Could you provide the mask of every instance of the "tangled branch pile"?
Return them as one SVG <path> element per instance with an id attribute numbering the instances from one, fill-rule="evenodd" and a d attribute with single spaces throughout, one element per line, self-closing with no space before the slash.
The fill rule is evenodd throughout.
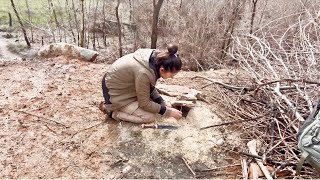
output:
<path id="1" fill-rule="evenodd" d="M 260 153 L 274 160 L 272 166 L 277 167 L 276 171 L 289 170 L 289 177 L 295 177 L 295 166 L 300 157 L 300 153 L 297 147 L 296 135 L 303 123 L 310 113 L 319 96 L 320 75 L 319 68 L 319 49 L 320 41 L 319 37 L 320 27 L 318 21 L 318 17 L 313 17 L 308 13 L 306 19 L 299 18 L 298 22 L 287 29 L 279 36 L 277 36 L 262 30 L 244 38 L 234 37 L 233 46 L 229 53 L 239 64 L 244 69 L 250 80 L 239 80 L 235 83 L 238 87 L 234 87 L 232 91 L 226 89 L 223 91 L 224 97 L 220 100 L 232 119 L 248 120 L 247 122 L 241 124 L 243 131 L 243 139 L 246 141 L 256 139 L 262 142 Z M 311 167 L 305 166 L 302 174 L 306 177 L 311 177 L 317 174 Z M 247 147 L 243 147 L 242 151 L 247 151 Z M 260 119 L 249 120 L 258 116 Z M 276 175 L 275 171 L 272 175 Z"/>

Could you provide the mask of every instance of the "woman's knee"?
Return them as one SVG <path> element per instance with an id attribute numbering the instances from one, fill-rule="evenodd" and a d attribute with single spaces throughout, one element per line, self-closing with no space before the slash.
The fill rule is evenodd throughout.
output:
<path id="1" fill-rule="evenodd" d="M 150 123 L 155 121 L 156 115 L 151 113 L 144 113 L 137 115 L 139 114 L 128 114 L 127 112 L 119 111 L 114 111 L 112 114 L 112 118 L 119 121 L 120 120 L 136 123 Z"/>
<path id="2" fill-rule="evenodd" d="M 143 118 L 144 123 L 150 123 L 155 121 L 156 117 L 156 115 L 151 113 L 148 113 L 141 116 L 142 120 Z"/>

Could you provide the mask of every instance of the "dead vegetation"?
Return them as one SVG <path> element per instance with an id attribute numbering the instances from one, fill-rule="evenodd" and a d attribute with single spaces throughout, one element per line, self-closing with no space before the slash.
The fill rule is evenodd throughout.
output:
<path id="1" fill-rule="evenodd" d="M 319 96 L 319 46 L 319 42 L 318 34 L 320 27 L 316 20 L 318 19 L 318 15 L 308 11 L 305 18 L 300 17 L 297 22 L 292 25 L 281 34 L 276 36 L 263 30 L 259 33 L 253 34 L 246 37 L 234 37 L 232 49 L 228 52 L 245 72 L 250 79 L 241 79 L 228 84 L 222 84 L 206 78 L 212 83 L 207 85 L 214 85 L 222 95 L 213 102 L 220 104 L 228 114 L 229 121 L 225 123 L 209 127 L 208 128 L 225 125 L 233 125 L 243 130 L 242 139 L 246 142 L 253 140 L 261 141 L 261 145 L 258 149 L 259 154 L 248 153 L 248 147 L 244 146 L 240 147 L 238 153 L 252 158 L 265 159 L 266 164 L 273 167 L 270 173 L 270 178 L 294 178 L 296 165 L 300 158 L 300 153 L 297 147 L 297 142 L 296 135 L 306 119 L 311 112 Z M 319 173 L 313 170 L 311 166 L 305 165 L 302 175 L 303 178 L 319 177 Z"/>

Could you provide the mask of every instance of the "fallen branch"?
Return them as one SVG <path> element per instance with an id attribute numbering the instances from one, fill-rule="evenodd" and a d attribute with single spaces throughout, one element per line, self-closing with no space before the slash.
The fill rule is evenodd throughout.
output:
<path id="1" fill-rule="evenodd" d="M 237 166 L 241 166 L 241 164 L 232 164 L 234 165 L 230 165 L 224 166 L 216 167 L 208 169 L 195 169 L 196 172 L 205 172 L 212 171 L 220 169 L 228 168 Z"/>
<path id="2" fill-rule="evenodd" d="M 270 173 L 266 167 L 265 167 L 261 161 L 256 161 L 263 173 L 268 180 L 273 180 L 273 179 Z M 251 141 L 247 143 L 247 145 L 251 154 L 256 155 L 257 155 L 256 148 L 257 141 L 255 140 L 251 140 Z"/>
<path id="3" fill-rule="evenodd" d="M 267 117 L 265 116 L 271 113 L 269 112 L 267 113 L 266 113 L 260 116 L 253 118 L 243 120 L 235 121 L 227 122 L 215 125 L 212 125 L 200 128 L 200 130 L 202 130 L 214 127 L 223 126 L 233 124 L 241 123 L 255 120 L 265 117 Z"/>
<path id="4" fill-rule="evenodd" d="M 280 83 L 277 83 L 277 85 L 275 89 L 274 90 L 274 91 L 276 94 L 278 96 L 283 100 L 285 101 L 287 105 L 291 108 L 294 113 L 296 117 L 299 121 L 304 122 L 305 120 L 300 114 L 297 110 L 297 109 L 284 94 L 281 93 L 279 89 L 280 87 Z"/>
<path id="5" fill-rule="evenodd" d="M 287 166 L 296 166 L 297 164 L 297 162 L 280 162 L 270 158 L 265 158 L 267 162 L 267 163 L 277 165 L 281 165 L 285 164 Z M 263 157 L 261 156 L 252 154 L 244 152 L 239 152 L 240 155 L 243 155 L 258 159 L 261 159 L 262 161 Z"/>
<path id="6" fill-rule="evenodd" d="M 242 170 L 243 180 L 247 180 L 248 178 L 248 167 L 246 159 L 241 159 L 241 164 Z"/>
<path id="7" fill-rule="evenodd" d="M 13 110 L 13 111 L 22 113 L 36 117 L 40 119 L 40 120 L 43 119 L 44 119 L 57 124 L 58 125 L 59 125 L 63 126 L 67 128 L 71 127 L 64 124 L 51 119 L 50 119 L 37 115 L 27 112 L 19 110 L 8 108 L 2 108 L 4 109 Z"/>
<path id="8" fill-rule="evenodd" d="M 82 129 L 72 134 L 71 137 L 72 138 L 77 134 L 81 132 L 86 131 L 90 129 L 94 128 L 100 125 L 105 124 L 105 121 L 98 123 L 89 127 Z"/>
<path id="9" fill-rule="evenodd" d="M 313 81 L 302 79 L 294 79 L 284 78 L 286 79 L 281 79 L 268 82 L 261 84 L 259 84 L 258 88 L 260 88 L 260 87 L 276 83 L 281 82 L 286 82 L 284 81 L 291 82 L 299 82 L 309 84 L 313 84 L 320 85 L 320 82 Z"/>
<path id="10" fill-rule="evenodd" d="M 213 84 L 217 84 L 222 86 L 230 90 L 243 90 L 247 91 L 254 90 L 250 87 L 242 87 L 229 85 L 221 82 L 216 81 L 206 77 L 202 76 L 195 76 L 190 79 L 201 78 L 202 78 L 207 80 L 211 82 L 213 82 L 209 84 L 202 87 L 203 88 L 207 87 L 208 86 Z"/>
<path id="11" fill-rule="evenodd" d="M 181 157 L 187 167 L 191 172 L 195 177 L 196 175 L 196 174 L 189 165 L 185 158 L 183 157 Z"/>

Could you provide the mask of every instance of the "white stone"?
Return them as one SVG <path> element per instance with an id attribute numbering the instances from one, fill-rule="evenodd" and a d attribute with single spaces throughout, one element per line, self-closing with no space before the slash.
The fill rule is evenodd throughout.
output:
<path id="1" fill-rule="evenodd" d="M 217 140 L 216 144 L 220 146 L 224 144 L 224 140 L 225 139 L 221 138 Z"/>
<path id="2" fill-rule="evenodd" d="M 88 61 L 92 62 L 93 61 L 94 61 L 99 54 L 98 52 L 84 48 L 75 45 L 64 43 L 55 43 L 42 47 L 38 52 L 38 56 L 47 58 L 54 57 L 62 55 L 67 57 L 72 58 Z"/>

